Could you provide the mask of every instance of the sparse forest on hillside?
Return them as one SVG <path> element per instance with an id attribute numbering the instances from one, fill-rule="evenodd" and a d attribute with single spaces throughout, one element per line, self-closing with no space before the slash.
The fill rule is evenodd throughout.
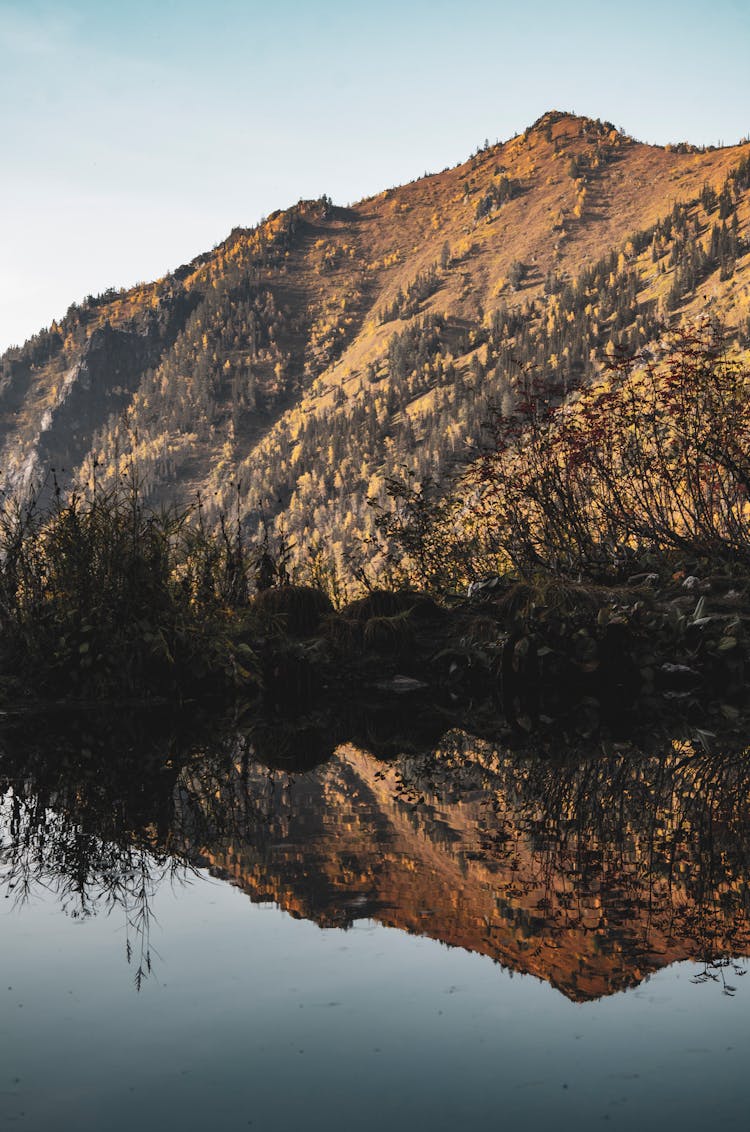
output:
<path id="1" fill-rule="evenodd" d="M 117 683 L 118 656 L 127 656 L 130 690 L 186 695 L 207 664 L 218 677 L 217 694 L 237 684 L 258 690 L 270 672 L 313 684 L 311 656 L 288 658 L 289 639 L 318 634 L 326 668 L 365 643 L 392 670 L 437 643 L 413 622 L 415 606 L 378 598 L 379 590 L 431 593 L 443 604 L 490 584 L 522 588 L 491 612 L 493 645 L 461 621 L 438 634 L 457 668 L 454 633 L 470 644 L 475 673 L 505 666 L 512 633 L 545 635 L 545 578 L 565 584 L 573 627 L 599 650 L 608 624 L 627 624 L 634 666 L 649 632 L 666 633 L 676 579 L 713 577 L 738 605 L 710 615 L 730 618 L 728 631 L 706 636 L 699 667 L 721 652 L 730 687 L 736 685 L 750 563 L 748 515 L 748 348 L 750 344 L 750 155 L 746 146 L 708 151 L 643 146 L 605 123 L 552 113 L 504 145 L 482 147 L 466 164 L 343 209 L 324 197 L 276 214 L 154 284 L 92 298 L 0 361 L 0 405 L 5 487 L 2 582 L 7 667 L 20 674 L 43 669 L 58 694 L 107 694 Z M 697 659 L 681 612 L 666 652 L 689 668 Z M 647 576 L 654 601 L 634 604 L 616 588 Z M 569 656 L 564 623 L 543 647 Z"/>
<path id="2" fill-rule="evenodd" d="M 684 146 L 661 149 L 641 145 L 602 122 L 551 113 L 514 140 L 480 148 L 466 164 L 342 210 L 325 197 L 273 215 L 253 230 L 237 230 L 219 247 L 157 283 L 91 298 L 0 363 L 0 419 L 6 487 L 17 491 L 55 468 L 60 481 L 88 491 L 95 480 L 110 487 L 133 456 L 149 501 L 190 507 L 199 495 L 209 525 L 240 502 L 242 526 L 252 541 L 270 526 L 291 548 L 299 569 L 332 571 L 354 594 L 363 569 L 373 578 L 394 557 L 378 513 L 395 505 L 387 485 L 398 475 L 448 488 L 488 442 L 487 422 L 515 417 L 530 379 L 552 406 L 601 377 L 611 357 L 634 356 L 659 342 L 670 326 L 708 314 L 723 324 L 730 341 L 743 350 L 750 341 L 750 158 L 746 148 L 701 151 Z"/>

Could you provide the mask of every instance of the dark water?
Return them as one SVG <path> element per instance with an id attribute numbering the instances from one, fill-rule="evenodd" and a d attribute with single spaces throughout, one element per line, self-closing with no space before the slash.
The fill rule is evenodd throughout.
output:
<path id="1" fill-rule="evenodd" d="M 746 1066 L 750 1019 L 750 886 L 750 761 L 744 751 L 720 752 L 686 742 L 560 752 L 514 752 L 454 731 L 429 748 L 386 759 L 345 743 L 323 762 L 265 738 L 217 732 L 210 740 L 131 729 L 125 720 L 108 730 L 29 727 L 6 737 L 0 765 L 1 983 L 0 1126 L 34 1130 L 383 1128 L 746 1128 L 750 1087 Z"/>

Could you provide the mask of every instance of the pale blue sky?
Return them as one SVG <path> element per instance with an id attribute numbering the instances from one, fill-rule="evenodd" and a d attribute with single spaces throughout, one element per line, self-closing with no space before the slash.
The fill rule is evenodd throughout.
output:
<path id="1" fill-rule="evenodd" d="M 88 293 L 156 277 L 219 242 L 234 225 L 251 225 L 271 210 L 326 191 L 341 204 L 465 159 L 485 139 L 507 138 L 553 107 L 608 119 L 647 142 L 734 143 L 750 131 L 750 1 L 634 0 L 629 3 L 484 0 L 275 0 L 274 4 L 250 0 L 53 0 L 0 0 L 0 349 L 29 335 Z"/>

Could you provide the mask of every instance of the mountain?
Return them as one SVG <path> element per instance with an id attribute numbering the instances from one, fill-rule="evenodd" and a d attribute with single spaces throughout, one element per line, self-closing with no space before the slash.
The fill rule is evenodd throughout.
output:
<path id="1" fill-rule="evenodd" d="M 668 325 L 709 311 L 723 321 L 741 349 L 750 343 L 750 142 L 733 147 L 647 146 L 597 120 L 550 111 L 513 140 L 480 149 L 463 164 L 341 209 L 325 197 L 272 214 L 253 229 L 235 229 L 221 245 L 154 283 L 92 297 L 0 361 L 0 440 L 4 487 L 18 491 L 54 468 L 63 482 L 110 484 L 134 456 L 145 491 L 154 501 L 188 504 L 199 494 L 209 523 L 222 511 L 238 516 L 251 534 L 274 522 L 302 561 L 326 556 L 345 574 L 348 551 L 377 538 L 371 498 L 383 498 L 386 478 L 406 466 L 415 476 L 444 478 L 474 454 L 492 405 L 513 406 L 522 369 L 530 367 L 553 387 L 572 389 L 596 376 L 602 355 L 617 348 L 633 352 L 659 337 Z"/>

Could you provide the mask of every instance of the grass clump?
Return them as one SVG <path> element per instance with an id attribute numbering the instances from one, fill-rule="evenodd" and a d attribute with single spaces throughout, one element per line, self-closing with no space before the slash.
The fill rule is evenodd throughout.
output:
<path id="1" fill-rule="evenodd" d="M 183 512 L 154 510 L 144 504 L 137 481 L 133 478 L 110 490 L 94 489 L 93 494 L 64 497 L 56 486 L 51 505 L 43 507 L 35 496 L 23 501 L 6 497 L 0 509 L 0 671 L 8 695 L 87 699 L 116 698 L 157 699 L 217 694 L 238 683 L 253 684 L 254 656 L 248 645 L 235 644 L 246 606 L 248 561 L 239 536 L 230 537 L 224 526 L 216 537 L 205 530 L 199 508 Z"/>

